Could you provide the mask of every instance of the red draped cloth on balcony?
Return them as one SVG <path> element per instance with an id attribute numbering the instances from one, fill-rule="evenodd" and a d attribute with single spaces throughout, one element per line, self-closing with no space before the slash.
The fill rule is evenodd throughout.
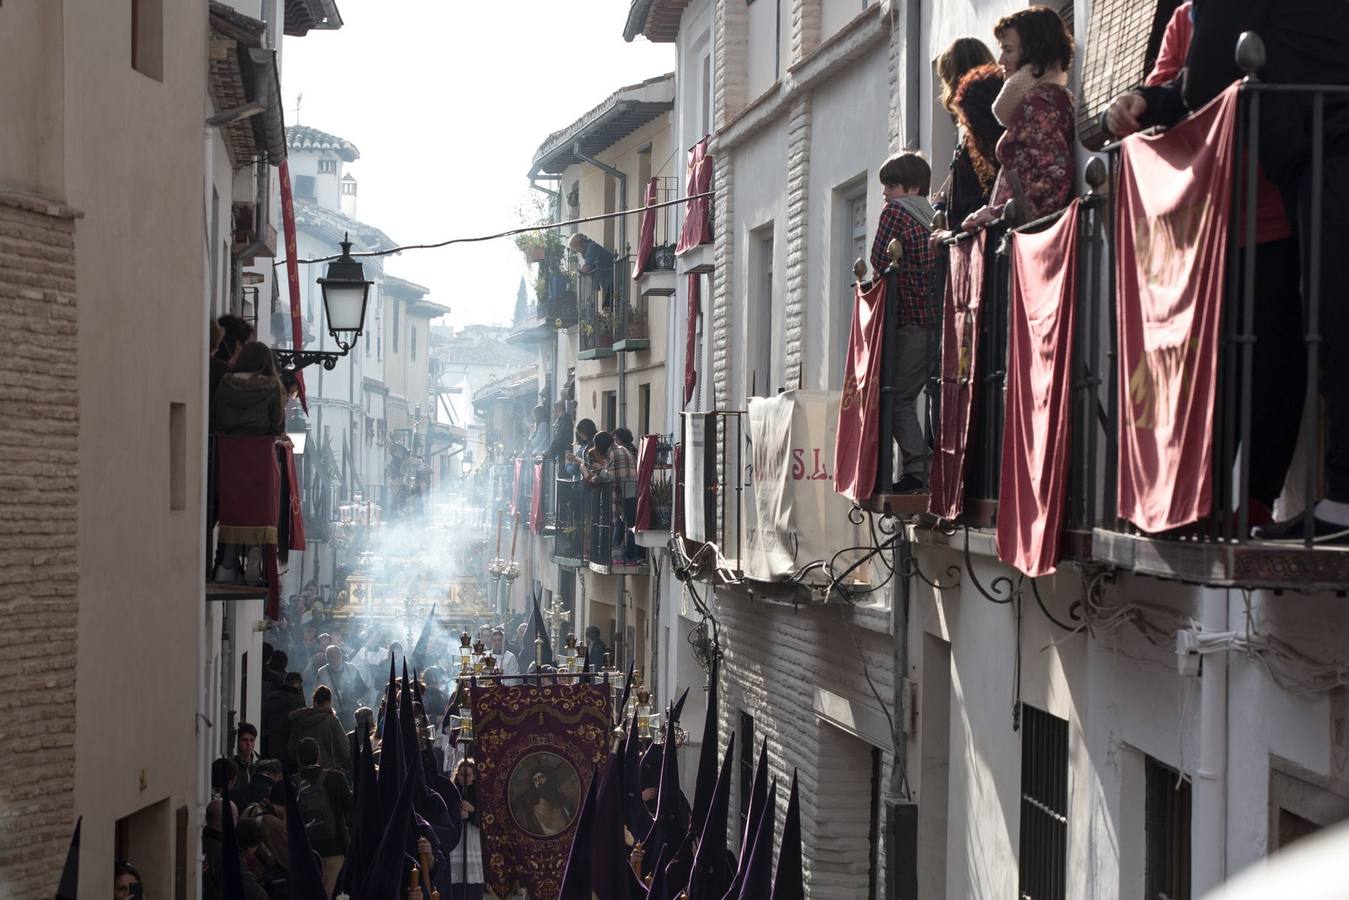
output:
<path id="1" fill-rule="evenodd" d="M 959 241 L 949 248 L 949 271 L 943 306 L 941 365 L 941 416 L 931 465 L 929 510 L 940 517 L 954 519 L 963 512 L 965 484 L 965 460 L 969 434 L 979 328 L 984 282 L 986 232 L 981 232 L 972 239 Z"/>
<path id="2" fill-rule="evenodd" d="M 634 521 L 634 531 L 649 531 L 652 515 L 652 504 L 650 496 L 651 486 L 660 439 L 655 435 L 645 435 L 638 446 L 637 467 L 637 502 Z"/>
<path id="3" fill-rule="evenodd" d="M 275 437 L 251 435 L 216 435 L 220 543 L 263 546 L 269 587 L 266 613 L 269 618 L 277 619 L 279 612 L 279 579 L 276 554 L 281 507 L 281 468 L 277 458 Z"/>
<path id="4" fill-rule="evenodd" d="M 306 550 L 306 539 L 304 530 L 302 505 L 300 493 L 300 484 L 297 474 L 293 447 L 287 443 L 277 443 L 285 458 L 285 475 L 289 489 L 289 538 L 288 550 L 301 551 Z"/>
<path id="5" fill-rule="evenodd" d="M 542 534 L 544 522 L 543 496 L 544 480 L 542 463 L 536 463 L 534 467 L 534 479 L 532 489 L 529 525 L 532 534 Z"/>
<path id="6" fill-rule="evenodd" d="M 689 274 L 688 279 L 687 325 L 684 382 L 684 406 L 688 405 L 692 398 L 697 384 L 697 353 L 698 349 L 697 332 L 697 324 L 701 311 L 701 275 Z"/>
<path id="7" fill-rule="evenodd" d="M 680 255 L 701 245 L 712 241 L 709 198 L 687 200 L 685 207 L 685 216 L 675 254 Z M 687 175 L 686 197 L 691 197 L 708 192 L 712 188 L 713 162 L 707 151 L 707 140 L 705 136 L 689 152 Z"/>
<path id="8" fill-rule="evenodd" d="M 1192 523 L 1210 513 L 1212 499 L 1211 464 L 1221 311 L 1231 206 L 1237 91 L 1235 85 L 1195 114 L 1159 136 L 1134 136 L 1125 141 L 1120 154 L 1116 232 L 1116 269 L 1120 388 L 1118 514 L 1147 532 L 1160 532 Z"/>
<path id="9" fill-rule="evenodd" d="M 885 279 L 877 278 L 868 291 L 860 284 L 856 285 L 854 306 L 835 441 L 835 491 L 854 502 L 859 502 L 873 495 L 881 440 L 878 417 L 881 388 L 880 380 L 885 316 Z"/>
<path id="10" fill-rule="evenodd" d="M 657 202 L 659 179 L 653 176 L 646 185 L 644 201 L 645 206 L 640 225 L 636 262 L 633 268 L 633 280 L 638 278 L 648 269 L 654 250 L 654 239 L 657 211 L 651 207 Z"/>
<path id="11" fill-rule="evenodd" d="M 1032 577 L 1054 572 L 1058 558 L 1065 499 L 1070 430 L 1069 408 L 1077 282 L 1078 201 L 1073 202 L 1058 223 L 1041 233 L 1015 235 L 1012 240 L 1009 338 L 1001 478 L 997 524 L 997 551 L 1000 559 Z"/>

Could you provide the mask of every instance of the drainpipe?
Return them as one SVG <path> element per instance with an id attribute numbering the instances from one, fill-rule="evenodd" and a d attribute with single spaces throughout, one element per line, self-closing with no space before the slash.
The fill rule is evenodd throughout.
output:
<path id="1" fill-rule="evenodd" d="M 1219 886 L 1226 880 L 1228 767 L 1227 763 L 1229 682 L 1228 653 L 1218 652 L 1203 654 L 1200 672 L 1199 763 L 1193 784 L 1193 804 L 1194 814 L 1192 866 L 1192 893 L 1198 897 Z M 1223 590 L 1203 589 L 1200 601 L 1201 628 L 1207 633 L 1224 633 L 1229 631 L 1229 610 L 1227 593 Z"/>
<path id="2" fill-rule="evenodd" d="M 921 145 L 921 89 L 923 70 L 921 49 L 922 9 L 922 0 L 908 0 L 905 4 L 905 85 L 904 136 L 906 149 L 919 150 Z"/>

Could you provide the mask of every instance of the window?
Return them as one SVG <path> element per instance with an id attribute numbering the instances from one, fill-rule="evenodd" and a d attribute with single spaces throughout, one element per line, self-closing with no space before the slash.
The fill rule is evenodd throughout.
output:
<path id="1" fill-rule="evenodd" d="M 1021 790 L 1019 858 L 1019 896 L 1025 900 L 1063 900 L 1066 896 L 1066 872 L 1068 793 L 1068 721 L 1022 703 Z"/>
<path id="2" fill-rule="evenodd" d="M 393 316 L 392 341 L 392 353 L 399 353 L 400 340 L 401 318 L 401 304 L 396 300 L 392 302 Z"/>
<path id="3" fill-rule="evenodd" d="M 640 431 L 638 436 L 644 436 L 651 433 L 651 383 L 642 383 L 638 389 L 638 402 Z"/>
<path id="4" fill-rule="evenodd" d="M 835 206 L 838 221 L 834 259 L 836 296 L 830 310 L 829 365 L 829 387 L 834 390 L 842 389 L 854 302 L 854 264 L 859 258 L 869 263 L 867 201 L 864 177 L 838 193 L 839 199 Z"/>
<path id="5" fill-rule="evenodd" d="M 294 181 L 294 194 L 295 198 L 313 200 L 316 198 L 316 180 L 314 176 L 302 175 L 296 175 Z"/>
<path id="6" fill-rule="evenodd" d="M 318 172 L 321 174 L 336 174 L 338 164 L 336 159 L 328 158 L 323 158 L 318 161 Z"/>
<path id="7" fill-rule="evenodd" d="M 1190 852 L 1191 786 L 1176 770 L 1149 756 L 1145 760 L 1145 858 L 1146 898 L 1165 896 L 1169 900 L 1190 900 Z"/>
<path id="8" fill-rule="evenodd" d="M 754 721 L 753 717 L 742 709 L 739 713 L 739 814 L 740 826 L 738 830 L 743 838 L 747 823 L 752 785 L 756 767 Z"/>
<path id="9" fill-rule="evenodd" d="M 709 52 L 703 56 L 701 81 L 702 93 L 701 111 L 702 117 L 700 134 L 710 134 L 712 119 L 712 102 L 713 92 L 711 62 L 711 56 Z"/>
<path id="10" fill-rule="evenodd" d="M 746 364 L 747 396 L 772 397 L 777 381 L 774 354 L 774 346 L 778 320 L 774 318 L 773 279 L 774 239 L 772 223 L 750 233 L 749 282 L 747 296 L 746 336 L 753 335 L 753 340 L 747 341 L 749 354 Z"/>
<path id="11" fill-rule="evenodd" d="M 604 213 L 611 216 L 617 211 L 617 184 L 616 179 L 606 173 L 604 177 Z M 620 254 L 623 248 L 615 248 L 615 218 L 610 217 L 605 219 L 603 223 L 603 244 L 605 248 L 616 249 Z"/>
<path id="12" fill-rule="evenodd" d="M 163 81 L 163 0 L 131 0 L 131 64 L 135 70 L 158 81 Z"/>
<path id="13" fill-rule="evenodd" d="M 616 391 L 606 391 L 602 393 L 602 416 L 603 430 L 607 431 L 611 433 L 617 426 L 617 395 Z"/>
<path id="14" fill-rule="evenodd" d="M 418 335 L 416 327 L 411 327 L 409 335 L 409 348 L 411 360 L 415 362 L 417 359 L 417 339 Z"/>

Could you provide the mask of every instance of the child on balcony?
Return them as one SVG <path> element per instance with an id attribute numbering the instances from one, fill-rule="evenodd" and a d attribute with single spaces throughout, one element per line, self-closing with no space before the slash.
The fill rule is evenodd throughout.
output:
<path id="1" fill-rule="evenodd" d="M 897 239 L 902 250 L 897 266 L 898 297 L 886 306 L 898 313 L 896 346 L 883 349 L 896 354 L 893 436 L 882 436 L 882 440 L 896 440 L 903 459 L 902 475 L 892 488 L 899 493 L 915 493 L 927 490 L 930 450 L 917 413 L 917 399 L 927 383 L 930 357 L 935 353 L 939 310 L 931 284 L 935 258 L 930 241 L 934 211 L 927 199 L 931 176 L 930 166 L 919 153 L 905 152 L 887 159 L 878 172 L 885 200 L 871 252 L 871 265 L 878 279 L 891 266 L 888 244 Z"/>

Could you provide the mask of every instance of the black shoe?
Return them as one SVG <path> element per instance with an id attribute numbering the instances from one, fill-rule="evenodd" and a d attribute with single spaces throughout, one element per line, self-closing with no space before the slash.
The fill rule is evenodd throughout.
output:
<path id="1" fill-rule="evenodd" d="M 1252 535 L 1255 539 L 1262 540 L 1295 543 L 1305 542 L 1305 513 L 1291 519 L 1253 528 Z M 1313 516 L 1313 541 L 1316 545 L 1327 546 L 1349 546 L 1349 526 L 1332 523 Z"/>
<path id="2" fill-rule="evenodd" d="M 893 485 L 893 493 L 898 494 L 909 494 L 926 493 L 928 490 L 928 484 L 925 478 L 912 474 L 905 474 Z"/>

